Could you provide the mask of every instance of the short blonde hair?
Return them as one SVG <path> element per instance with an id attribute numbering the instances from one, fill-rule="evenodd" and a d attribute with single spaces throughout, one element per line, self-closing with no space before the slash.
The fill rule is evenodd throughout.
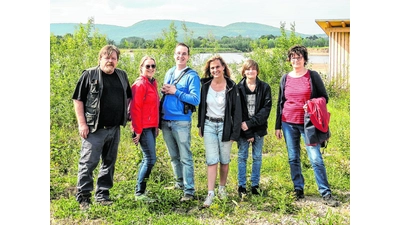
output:
<path id="1" fill-rule="evenodd" d="M 140 74 L 142 74 L 142 67 L 145 61 L 148 60 L 153 60 L 156 66 L 156 61 L 153 57 L 146 55 L 144 56 L 143 56 L 140 62 L 139 67 Z"/>

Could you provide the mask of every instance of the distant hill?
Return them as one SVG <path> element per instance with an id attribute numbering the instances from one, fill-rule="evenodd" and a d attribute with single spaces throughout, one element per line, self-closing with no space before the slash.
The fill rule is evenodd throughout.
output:
<path id="1" fill-rule="evenodd" d="M 222 38 L 223 36 L 232 37 L 238 36 L 247 37 L 254 39 L 261 37 L 263 35 L 268 35 L 281 36 L 280 28 L 274 27 L 267 25 L 255 23 L 241 22 L 230 24 L 226 26 L 221 26 L 209 25 L 192 22 L 173 20 L 144 20 L 127 27 L 118 26 L 114 25 L 94 24 L 95 28 L 102 34 L 107 35 L 107 38 L 113 40 L 116 44 L 120 43 L 121 39 L 131 37 L 140 37 L 150 41 L 162 36 L 162 30 L 168 30 L 171 23 L 173 21 L 178 33 L 178 40 L 183 40 L 184 32 L 181 25 L 184 23 L 190 32 L 193 32 L 193 38 L 202 37 L 206 37 L 210 32 L 218 39 Z M 57 35 L 73 34 L 79 25 L 78 23 L 50 23 L 50 33 Z M 302 37 L 306 37 L 315 35 L 319 37 L 327 37 L 325 33 L 319 34 L 307 34 L 295 33 Z M 287 32 L 290 33 L 289 29 Z"/>

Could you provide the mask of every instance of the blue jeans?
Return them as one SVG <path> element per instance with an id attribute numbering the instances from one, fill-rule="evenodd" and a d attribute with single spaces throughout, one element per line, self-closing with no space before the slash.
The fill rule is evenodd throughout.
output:
<path id="1" fill-rule="evenodd" d="M 194 183 L 194 166 L 192 153 L 190 148 L 191 138 L 191 121 L 168 121 L 162 120 L 161 125 L 164 140 L 168 149 L 175 178 L 177 184 L 184 187 L 184 193 L 187 194 L 194 195 L 195 190 Z"/>
<path id="2" fill-rule="evenodd" d="M 287 148 L 291 175 L 291 178 L 294 184 L 294 189 L 304 190 L 304 178 L 302 174 L 301 168 L 300 155 L 301 150 L 300 143 L 300 137 L 302 137 L 304 142 L 304 124 L 293 124 L 282 122 L 282 130 L 285 140 Z M 319 192 L 321 196 L 325 196 L 331 193 L 331 191 L 328 183 L 326 171 L 323 159 L 320 150 L 320 144 L 314 146 L 306 146 L 307 154 L 313 168 L 315 177 Z"/>
<path id="3" fill-rule="evenodd" d="M 232 141 L 222 142 L 223 122 L 212 122 L 207 119 L 204 125 L 204 135 L 203 133 L 206 156 L 206 163 L 208 166 L 218 164 L 216 163 L 226 164 L 230 164 L 230 154 L 232 146 Z"/>
<path id="4" fill-rule="evenodd" d="M 159 129 L 157 128 L 144 128 L 139 140 L 141 149 L 143 154 L 143 158 L 139 166 L 139 169 L 137 179 L 137 183 L 135 189 L 135 193 L 136 195 L 140 195 L 144 193 L 146 189 L 146 184 L 149 177 L 152 169 L 156 161 L 156 150 L 155 146 L 156 140 L 155 129 Z"/>
<path id="5" fill-rule="evenodd" d="M 253 187 L 259 185 L 260 177 L 260 173 L 262 162 L 262 149 L 264 141 L 264 138 L 257 135 L 255 135 L 254 140 L 251 145 L 252 145 L 252 159 L 251 186 Z M 240 137 L 238 141 L 238 186 L 246 188 L 246 172 L 247 162 L 250 144 L 247 140 L 247 138 Z"/>
<path id="6" fill-rule="evenodd" d="M 80 202 L 85 198 L 90 198 L 93 187 L 93 172 L 102 159 L 101 165 L 99 169 L 96 187 L 95 199 L 97 201 L 110 200 L 109 191 L 113 186 L 113 179 L 120 137 L 120 126 L 116 126 L 109 129 L 99 129 L 93 133 L 89 133 L 87 139 L 81 138 L 82 142 L 78 167 L 78 175 L 76 201 Z"/>

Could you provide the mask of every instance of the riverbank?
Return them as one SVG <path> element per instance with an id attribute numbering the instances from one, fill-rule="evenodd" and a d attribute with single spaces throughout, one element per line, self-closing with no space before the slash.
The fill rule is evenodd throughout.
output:
<path id="1" fill-rule="evenodd" d="M 309 56 L 329 56 L 329 47 L 324 47 L 322 48 L 309 48 L 307 49 L 309 54 Z M 329 65 L 328 63 L 312 63 L 309 67 L 309 68 L 318 72 L 321 74 L 326 74 L 328 73 Z"/>
<path id="2" fill-rule="evenodd" d="M 323 47 L 319 48 L 309 48 L 307 49 L 310 56 L 311 55 L 315 55 L 328 56 L 329 54 L 329 48 L 327 47 Z"/>

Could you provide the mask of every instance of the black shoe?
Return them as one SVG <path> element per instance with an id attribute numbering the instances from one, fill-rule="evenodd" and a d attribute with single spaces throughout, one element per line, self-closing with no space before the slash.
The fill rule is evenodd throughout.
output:
<path id="1" fill-rule="evenodd" d="M 83 198 L 80 203 L 80 209 L 83 211 L 87 211 L 85 210 L 89 209 L 89 207 L 91 203 L 90 198 Z"/>
<path id="2" fill-rule="evenodd" d="M 257 184 L 256 186 L 252 186 L 251 189 L 252 194 L 255 195 L 260 195 L 259 191 L 257 190 L 259 190 L 259 186 Z"/>
<path id="3" fill-rule="evenodd" d="M 238 189 L 238 193 L 240 198 L 242 198 L 242 196 L 247 194 L 246 188 L 239 186 Z"/>
<path id="4" fill-rule="evenodd" d="M 294 190 L 295 194 L 296 200 L 303 199 L 304 198 L 304 194 L 303 190 L 296 189 Z"/>
<path id="5" fill-rule="evenodd" d="M 323 197 L 323 200 L 324 204 L 334 207 L 335 207 L 339 206 L 339 202 L 336 200 L 335 199 L 331 194 L 327 194 L 327 195 Z"/>

